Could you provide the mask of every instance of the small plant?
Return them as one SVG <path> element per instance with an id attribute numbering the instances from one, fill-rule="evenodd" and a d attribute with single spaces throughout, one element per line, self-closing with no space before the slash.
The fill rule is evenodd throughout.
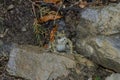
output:
<path id="1" fill-rule="evenodd" d="M 40 44 L 38 45 L 42 47 L 49 42 L 49 40 L 55 39 L 53 38 L 54 36 L 54 32 L 55 34 L 54 30 L 55 32 L 54 28 L 50 30 L 49 28 L 49 24 L 48 27 L 44 27 L 43 24 L 49 21 L 55 21 L 56 19 L 60 19 L 62 17 L 58 12 L 50 10 L 48 7 L 38 5 L 37 3 L 35 4 L 36 3 L 31 1 L 32 3 L 33 15 L 34 13 L 35 18 L 33 26 L 33 30 L 35 34 L 37 44 Z M 50 1 L 51 4 L 51 1 L 49 0 L 45 0 L 46 3 Z M 56 4 L 56 1 L 58 2 L 58 0 L 57 0 L 53 0 Z"/>
<path id="2" fill-rule="evenodd" d="M 97 77 L 96 75 L 95 80 L 101 80 L 101 79 L 98 75 Z"/>
<path id="3" fill-rule="evenodd" d="M 45 42 L 45 38 L 47 37 L 48 32 L 49 31 L 40 24 L 38 24 L 36 18 L 33 25 L 33 30 L 35 34 L 35 39 L 36 37 L 37 43 L 40 45 L 38 46 L 43 46 Z"/>

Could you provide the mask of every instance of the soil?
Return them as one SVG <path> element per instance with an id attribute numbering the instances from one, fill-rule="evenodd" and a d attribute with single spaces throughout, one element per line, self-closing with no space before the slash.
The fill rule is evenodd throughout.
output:
<path id="1" fill-rule="evenodd" d="M 4 23 L 5 21 L 4 27 L 9 29 L 7 35 L 3 38 L 2 39 L 3 41 L 10 42 L 14 42 L 20 44 L 35 44 L 35 40 L 33 30 L 33 26 L 32 28 L 34 18 L 32 12 L 31 7 L 31 3 L 27 0 L 16 0 L 18 1 L 12 0 L 4 0 L 3 6 L 3 10 L 5 11 L 1 11 L 0 15 L 1 13 L 3 16 L 5 18 Z M 8 8 L 13 5 L 13 8 L 11 9 Z M 23 32 L 22 29 L 25 29 Z M 2 13 L 2 12 L 6 12 L 4 13 L 2 14 Z"/>
<path id="2" fill-rule="evenodd" d="M 2 30 L 8 29 L 8 30 L 7 34 L 3 37 L 0 37 L 0 40 L 4 43 L 11 43 L 24 44 L 37 45 L 36 39 L 33 31 L 33 26 L 34 16 L 32 12 L 32 8 L 31 3 L 29 0 L 0 0 L 0 18 L 1 18 L 5 19 L 3 21 L 4 25 L 3 23 L 4 29 Z M 2 54 L 2 50 L 0 49 L 1 50 L 0 53 L 0 80 L 27 80 L 19 77 L 11 76 L 7 73 L 6 69 L 6 65 L 9 59 L 9 55 L 6 55 Z M 82 79 L 81 76 L 82 78 L 83 76 L 83 80 L 88 80 L 84 78 L 87 76 L 83 75 L 78 75 L 73 71 L 75 70 L 69 69 L 71 70 L 71 74 L 68 75 L 70 76 L 58 78 L 57 80 L 78 80 Z M 110 72 L 109 72 L 104 69 L 100 67 L 98 69 L 94 71 L 94 76 L 98 76 L 102 79 L 100 80 L 104 80 L 104 77 L 110 74 Z M 91 72 L 86 68 L 83 70 L 87 73 Z M 98 80 L 97 78 L 96 80 Z"/>

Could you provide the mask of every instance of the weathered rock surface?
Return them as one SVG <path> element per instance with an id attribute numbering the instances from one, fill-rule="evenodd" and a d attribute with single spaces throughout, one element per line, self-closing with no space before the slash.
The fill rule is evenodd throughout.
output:
<path id="1" fill-rule="evenodd" d="M 120 72 L 120 3 L 115 5 L 110 5 L 103 8 L 88 8 L 84 10 L 81 14 L 81 18 L 79 22 L 77 20 L 78 24 L 76 28 L 77 33 L 76 38 L 76 42 L 75 46 L 78 53 L 83 53 L 84 56 L 88 57 L 98 64 L 110 69 L 111 69 L 117 72 Z M 71 23 L 71 25 L 73 24 L 75 23 Z M 71 21 L 73 22 L 71 18 Z"/>
<path id="2" fill-rule="evenodd" d="M 63 76 L 67 76 L 69 73 L 68 69 L 71 68 L 72 68 L 76 67 L 76 63 L 79 63 L 87 65 L 89 67 L 94 67 L 94 64 L 86 59 L 84 58 L 82 57 L 84 56 L 77 55 L 75 59 L 73 55 L 64 54 L 50 53 L 38 47 L 34 46 L 26 46 L 20 45 L 22 46 L 16 45 L 14 45 L 14 46 L 10 53 L 10 56 L 8 64 L 7 70 L 11 76 L 12 75 L 13 75 L 21 77 L 32 80 L 50 80 L 57 79 L 55 78 L 65 75 Z M 78 69 L 77 72 L 80 72 Z M 89 76 L 92 74 L 88 75 Z"/>
<path id="3" fill-rule="evenodd" d="M 105 80 L 120 80 L 120 74 L 116 73 L 111 74 L 113 75 L 108 76 Z"/>

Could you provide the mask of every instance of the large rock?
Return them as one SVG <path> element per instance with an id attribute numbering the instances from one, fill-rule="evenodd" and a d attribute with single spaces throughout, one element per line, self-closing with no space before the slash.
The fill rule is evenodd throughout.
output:
<path id="1" fill-rule="evenodd" d="M 106 80 L 120 80 L 120 74 L 116 73 L 114 73 L 112 74 L 105 79 Z"/>
<path id="2" fill-rule="evenodd" d="M 10 53 L 10 56 L 8 64 L 7 70 L 11 76 L 12 75 L 13 75 L 21 77 L 32 80 L 50 80 L 57 79 L 55 78 L 65 75 L 63 76 L 67 76 L 69 73 L 68 69 L 70 68 L 74 68 L 76 65 L 76 63 L 85 63 L 85 65 L 88 64 L 87 66 L 92 67 L 94 66 L 92 62 L 91 62 L 79 55 L 76 56 L 76 59 L 74 59 L 74 56 L 66 54 L 60 54 L 54 53 L 50 53 L 41 48 L 35 46 L 25 45 L 27 46 L 21 45 L 22 46 L 16 45 L 14 45 L 13 48 Z"/>
<path id="3" fill-rule="evenodd" d="M 98 64 L 102 66 L 110 69 L 117 72 L 120 72 L 120 3 L 115 5 L 110 5 L 103 8 L 88 8 L 84 10 L 81 14 L 81 17 L 79 23 L 77 20 L 78 24 L 76 28 L 77 33 L 76 38 L 76 42 L 75 46 L 78 53 L 83 53 L 84 56 L 88 57 L 92 60 Z M 74 24 L 74 23 L 71 23 L 71 25 Z M 75 22 L 71 20 L 73 19 L 70 20 L 73 22 Z"/>

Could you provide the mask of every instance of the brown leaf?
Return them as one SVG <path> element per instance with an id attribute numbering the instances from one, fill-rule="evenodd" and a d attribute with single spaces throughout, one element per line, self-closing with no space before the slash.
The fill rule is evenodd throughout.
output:
<path id="1" fill-rule="evenodd" d="M 57 31 L 58 26 L 56 24 L 55 27 L 51 30 L 50 35 L 50 42 L 53 42 L 55 37 L 55 34 Z"/>
<path id="2" fill-rule="evenodd" d="M 55 20 L 61 18 L 62 16 L 54 14 L 49 14 L 45 16 L 44 16 L 39 19 L 38 20 L 39 24 L 40 23 L 46 22 L 50 20 Z"/>
<path id="3" fill-rule="evenodd" d="M 63 0 L 42 0 L 47 3 L 51 3 L 56 4 L 62 1 Z"/>

